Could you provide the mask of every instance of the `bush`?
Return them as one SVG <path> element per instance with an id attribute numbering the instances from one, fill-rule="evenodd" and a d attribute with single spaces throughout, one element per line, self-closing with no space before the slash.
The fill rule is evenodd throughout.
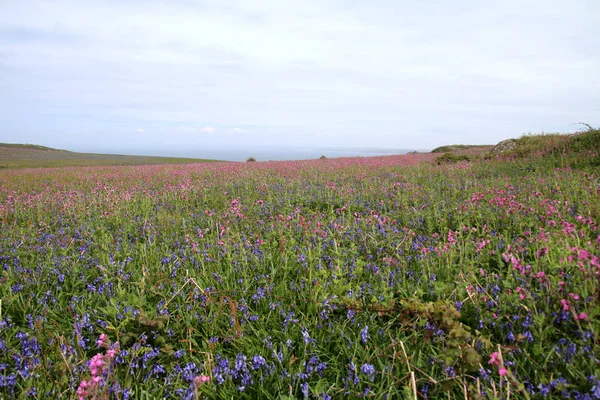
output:
<path id="1" fill-rule="evenodd" d="M 467 150 L 472 148 L 486 146 L 484 145 L 464 145 L 457 144 L 453 145 L 447 145 L 438 147 L 432 150 L 431 153 L 444 153 L 462 150 Z"/>
<path id="2" fill-rule="evenodd" d="M 247 160 L 247 162 L 256 162 L 256 159 L 253 157 L 249 157 Z"/>
<path id="3" fill-rule="evenodd" d="M 437 165 L 446 164 L 451 164 L 460 162 L 465 161 L 469 162 L 471 159 L 470 157 L 466 155 L 462 155 L 451 153 L 444 153 L 443 155 L 438 157 L 434 160 Z"/>

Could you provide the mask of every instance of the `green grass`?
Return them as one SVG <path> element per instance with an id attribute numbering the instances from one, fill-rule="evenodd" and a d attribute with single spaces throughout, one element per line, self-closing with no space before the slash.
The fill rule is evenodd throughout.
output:
<path id="1" fill-rule="evenodd" d="M 7 143 L 0 143 L 0 147 L 6 148 L 19 149 L 41 150 L 50 151 L 65 151 L 44 146 L 32 144 L 27 144 Z"/>
<path id="2" fill-rule="evenodd" d="M 25 144 L 14 144 L 0 143 L 0 169 L 11 168 L 31 168 L 79 166 L 110 166 L 172 164 L 179 164 L 213 162 L 219 161 L 217 160 L 171 157 L 138 156 L 71 152 L 37 145 Z"/>
<path id="3" fill-rule="evenodd" d="M 455 144 L 453 145 L 447 145 L 441 146 L 436 148 L 431 151 L 433 153 L 441 153 L 452 152 L 460 150 L 466 150 L 478 148 L 489 148 L 494 146 L 486 145 L 463 145 Z"/>
<path id="4" fill-rule="evenodd" d="M 409 164 L 421 155 L 273 163 L 216 163 L 181 165 L 0 171 L 0 398 L 75 398 L 77 388 L 96 374 L 100 381 L 88 398 L 129 398 L 256 399 L 324 399 L 398 399 L 411 398 L 528 399 L 591 398 L 600 386 L 600 280 L 600 177 L 591 145 L 597 144 L 597 132 L 560 139 L 548 137 L 522 139 L 530 151 L 488 158 L 476 157 L 469 162 Z M 90 369 L 90 360 L 102 356 L 103 373 Z M 95 343 L 104 333 L 116 354 Z"/>
<path id="5" fill-rule="evenodd" d="M 552 167 L 593 168 L 600 167 L 600 130 L 596 129 L 591 129 L 585 132 L 581 132 L 574 134 L 548 134 L 524 135 L 517 139 L 517 145 L 514 150 L 494 156 L 490 154 L 483 157 L 489 159 L 494 158 L 501 160 L 510 160 L 519 163 L 523 162 L 539 168 L 543 165 Z"/>

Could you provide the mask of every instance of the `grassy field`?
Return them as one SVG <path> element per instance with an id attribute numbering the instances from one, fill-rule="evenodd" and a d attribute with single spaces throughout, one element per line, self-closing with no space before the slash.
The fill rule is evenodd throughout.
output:
<path id="1" fill-rule="evenodd" d="M 524 137 L 514 153 L 438 163 L 436 153 L 381 157 L 306 161 L 8 170 L 0 171 L 0 299 L 0 397 L 118 399 L 182 398 L 187 399 L 379 399 L 426 398 L 473 399 L 600 398 L 600 219 L 599 130 L 581 136 Z"/>
<path id="2" fill-rule="evenodd" d="M 0 169 L 7 168 L 29 168 L 52 167 L 81 166 L 103 166 L 126 165 L 182 164 L 205 162 L 211 162 L 217 160 L 210 160 L 186 158 L 164 157 L 120 155 L 70 152 L 65 150 L 59 150 L 37 145 L 0 143 Z"/>

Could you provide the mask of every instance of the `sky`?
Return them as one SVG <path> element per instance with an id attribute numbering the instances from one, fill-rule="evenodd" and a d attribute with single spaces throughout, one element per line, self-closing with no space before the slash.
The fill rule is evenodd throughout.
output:
<path id="1" fill-rule="evenodd" d="M 491 144 L 527 133 L 577 131 L 579 121 L 600 127 L 600 1 L 593 0 L 417 1 L 383 0 L 252 0 L 206 1 L 88 0 L 66 1 L 0 0 L 0 142 L 31 143 L 78 151 L 190 156 L 230 148 L 294 148 L 427 149 L 446 144 Z"/>

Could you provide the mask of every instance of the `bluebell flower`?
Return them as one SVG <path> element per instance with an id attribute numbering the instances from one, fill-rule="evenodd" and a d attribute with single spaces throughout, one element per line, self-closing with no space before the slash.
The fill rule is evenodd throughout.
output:
<path id="1" fill-rule="evenodd" d="M 369 337 L 370 337 L 368 333 L 368 326 L 365 326 L 361 331 L 361 341 L 365 344 L 366 344 Z"/>
<path id="2" fill-rule="evenodd" d="M 177 359 L 181 358 L 186 355 L 186 351 L 184 350 L 178 350 L 173 353 L 173 356 Z"/>
<path id="3" fill-rule="evenodd" d="M 252 360 L 252 369 L 255 370 L 256 370 L 262 367 L 266 367 L 267 365 L 266 360 L 260 355 L 255 355 Z"/>
<path id="4" fill-rule="evenodd" d="M 375 369 L 373 365 L 371 364 L 366 363 L 361 366 L 361 372 L 369 377 L 371 381 L 373 381 L 375 372 Z"/>
<path id="5" fill-rule="evenodd" d="M 304 398 L 309 398 L 309 386 L 307 382 L 305 382 L 301 384 L 301 388 Z"/>

